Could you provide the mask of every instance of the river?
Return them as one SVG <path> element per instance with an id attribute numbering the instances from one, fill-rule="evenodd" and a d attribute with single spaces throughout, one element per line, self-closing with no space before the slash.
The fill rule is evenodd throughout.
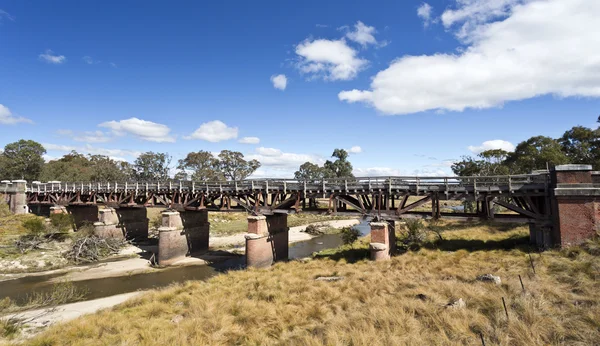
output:
<path id="1" fill-rule="evenodd" d="M 244 267 L 244 256 L 234 256 L 226 260 L 204 265 L 199 265 L 167 268 L 146 273 L 141 273 L 132 275 L 76 281 L 72 281 L 73 286 L 85 293 L 84 301 L 111 296 L 124 293 L 163 287 L 172 284 L 192 280 L 205 280 L 224 271 L 240 269 Z M 7 297 L 19 304 L 23 304 L 28 301 L 29 296 L 34 293 L 40 294 L 50 292 L 58 279 L 68 273 L 32 276 L 0 282 L 0 300 Z M 334 248 L 343 244 L 339 234 L 326 234 L 311 239 L 290 244 L 289 259 L 297 259 L 309 257 L 314 253 L 325 249 Z M 364 236 L 370 232 L 369 220 L 362 220 L 360 224 L 353 226 Z"/>

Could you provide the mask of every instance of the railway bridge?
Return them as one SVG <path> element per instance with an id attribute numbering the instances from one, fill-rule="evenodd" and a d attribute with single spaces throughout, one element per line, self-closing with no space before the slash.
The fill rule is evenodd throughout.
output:
<path id="1" fill-rule="evenodd" d="M 216 182 L 173 181 L 135 182 L 28 182 L 20 180 L 0 182 L 0 191 L 14 213 L 34 212 L 39 215 L 68 212 L 73 215 L 76 225 L 93 222 L 95 233 L 103 237 L 143 238 L 148 236 L 147 207 L 167 208 L 162 214 L 162 225 L 159 229 L 158 262 L 162 265 L 168 265 L 193 252 L 207 251 L 209 244 L 208 212 L 248 212 L 248 233 L 246 237 L 246 264 L 253 266 L 267 266 L 274 261 L 288 259 L 287 215 L 291 213 L 315 213 L 335 215 L 354 215 L 371 218 L 371 257 L 376 260 L 389 258 L 395 247 L 394 221 L 402 218 L 415 217 L 478 219 L 529 223 L 531 243 L 541 247 L 566 246 L 580 243 L 594 236 L 600 226 L 600 172 L 594 172 L 590 165 L 562 165 L 547 171 L 539 171 L 525 175 L 472 177 L 366 177 L 301 181 L 289 179 L 262 179 Z M 457 208 L 449 211 L 445 206 L 449 201 L 465 201 L 474 207 L 470 210 Z"/>

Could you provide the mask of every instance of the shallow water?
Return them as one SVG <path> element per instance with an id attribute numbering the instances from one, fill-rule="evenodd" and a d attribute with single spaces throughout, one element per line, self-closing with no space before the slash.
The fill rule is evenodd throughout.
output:
<path id="1" fill-rule="evenodd" d="M 221 272 L 243 268 L 245 259 L 242 255 L 220 262 L 213 263 L 209 265 L 202 265 L 168 268 L 157 271 L 126 276 L 102 278 L 71 282 L 75 287 L 86 292 L 85 301 L 124 293 L 163 287 L 173 283 L 177 283 L 192 280 L 205 280 Z M 34 276 L 0 282 L 0 300 L 8 297 L 19 305 L 28 302 L 28 296 L 34 293 L 43 293 L 50 292 L 57 279 L 67 274 L 65 273 L 57 274 Z M 327 234 L 303 241 L 290 244 L 289 251 L 289 259 L 296 259 L 309 257 L 314 253 L 325 249 L 334 248 L 342 245 L 341 237 L 337 234 Z M 371 231 L 367 220 L 362 220 L 360 224 L 355 226 L 364 236 Z"/>

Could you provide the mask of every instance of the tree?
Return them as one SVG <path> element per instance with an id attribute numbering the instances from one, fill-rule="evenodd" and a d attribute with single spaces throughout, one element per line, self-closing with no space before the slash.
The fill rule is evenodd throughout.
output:
<path id="1" fill-rule="evenodd" d="M 455 162 L 452 164 L 451 168 L 455 175 L 460 176 L 477 176 L 481 175 L 481 173 L 483 166 L 483 161 L 477 159 L 470 156 L 463 156 L 461 161 Z"/>
<path id="2" fill-rule="evenodd" d="M 90 181 L 92 173 L 92 164 L 86 156 L 75 151 L 71 151 L 70 153 L 66 154 L 61 158 L 56 160 L 52 160 L 45 164 L 40 176 L 40 180 L 45 181 L 60 181 L 67 182 Z"/>
<path id="3" fill-rule="evenodd" d="M 529 139 L 518 144 L 514 152 L 508 155 L 506 162 L 515 173 L 529 173 L 534 170 L 546 169 L 547 165 L 551 166 L 556 165 L 565 164 L 569 162 L 569 158 L 562 151 L 561 145 L 555 140 L 551 138 L 543 136 L 537 136 Z"/>
<path id="4" fill-rule="evenodd" d="M 562 137 L 558 139 L 563 151 L 569 159 L 569 163 L 580 164 L 591 164 L 598 168 L 600 163 L 600 130 L 593 130 L 589 128 L 581 126 L 576 126 L 565 132 Z"/>
<path id="5" fill-rule="evenodd" d="M 256 171 L 261 165 L 257 160 L 245 161 L 243 153 L 226 150 L 222 150 L 219 155 L 219 169 L 224 178 L 231 180 L 242 180 L 246 178 Z"/>
<path id="6" fill-rule="evenodd" d="M 316 164 L 309 162 L 304 162 L 294 174 L 294 179 L 301 181 L 312 181 L 324 179 L 325 173 L 324 169 Z"/>
<path id="7" fill-rule="evenodd" d="M 166 153 L 161 153 L 147 152 L 141 154 L 134 162 L 133 166 L 135 171 L 136 178 L 142 180 L 167 180 L 169 177 L 170 164 L 172 159 L 171 156 Z"/>
<path id="8" fill-rule="evenodd" d="M 325 177 L 332 178 L 337 178 L 354 177 L 352 173 L 353 168 L 351 163 L 347 160 L 348 156 L 348 152 L 343 149 L 335 149 L 332 155 L 337 160 L 333 161 L 327 160 L 324 165 Z"/>
<path id="9" fill-rule="evenodd" d="M 45 148 L 40 143 L 30 140 L 19 140 L 19 141 L 7 144 L 2 152 L 0 162 L 2 175 L 2 179 L 12 179 L 10 180 L 23 179 L 33 181 L 38 179 L 42 170 L 44 163 L 43 156 L 46 152 Z"/>
<path id="10" fill-rule="evenodd" d="M 90 177 L 91 181 L 125 181 L 133 178 L 131 165 L 127 162 L 123 161 L 116 161 L 104 155 L 90 155 L 89 159 L 91 167 Z"/>
<path id="11" fill-rule="evenodd" d="M 220 171 L 220 162 L 210 152 L 204 151 L 200 151 L 196 152 L 188 153 L 184 159 L 179 159 L 177 168 L 180 170 L 177 177 L 183 177 L 187 179 L 189 170 L 191 173 L 190 178 L 195 181 L 213 181 L 224 180 L 223 174 Z"/>
<path id="12" fill-rule="evenodd" d="M 480 175 L 488 176 L 499 175 L 505 175 L 510 174 L 509 168 L 505 163 L 507 156 L 508 158 L 509 153 L 501 149 L 494 149 L 482 152 L 477 156 L 483 160 L 480 161 L 482 166 L 480 171 Z"/>

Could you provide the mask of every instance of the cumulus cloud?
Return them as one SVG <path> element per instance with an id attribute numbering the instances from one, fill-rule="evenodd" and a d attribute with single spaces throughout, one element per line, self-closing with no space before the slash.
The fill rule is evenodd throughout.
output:
<path id="1" fill-rule="evenodd" d="M 424 27 L 428 27 L 432 20 L 432 11 L 433 7 L 427 3 L 424 2 L 418 7 L 417 12 L 418 17 L 422 19 Z"/>
<path id="2" fill-rule="evenodd" d="M 356 77 L 358 73 L 366 67 L 368 61 L 357 57 L 357 51 L 347 45 L 344 39 L 337 40 L 317 39 L 312 41 L 307 39 L 296 46 L 296 53 L 300 59 L 297 66 L 301 73 L 309 75 L 312 78 L 321 78 L 332 81 L 339 80 L 350 80 Z"/>
<path id="3" fill-rule="evenodd" d="M 240 143 L 245 144 L 256 144 L 260 143 L 260 138 L 256 137 L 244 137 L 237 141 Z"/>
<path id="4" fill-rule="evenodd" d="M 104 122 L 98 125 L 98 126 L 111 129 L 115 135 L 123 136 L 122 135 L 130 134 L 143 140 L 155 142 L 175 142 L 175 138 L 170 135 L 170 128 L 166 125 L 140 119 L 134 117 L 126 120 Z"/>
<path id="5" fill-rule="evenodd" d="M 277 75 L 272 75 L 270 79 L 273 84 L 274 88 L 281 90 L 285 90 L 287 85 L 287 78 L 284 74 L 281 74 Z"/>
<path id="6" fill-rule="evenodd" d="M 347 151 L 350 153 L 357 154 L 362 152 L 362 148 L 359 146 L 353 146 Z"/>
<path id="7" fill-rule="evenodd" d="M 287 170 L 288 174 L 287 177 L 291 177 L 294 171 L 302 164 L 308 161 L 317 164 L 321 164 L 325 161 L 323 158 L 316 155 L 291 153 L 284 152 L 275 148 L 258 147 L 255 154 L 246 155 L 246 158 L 251 160 L 255 159 L 262 163 L 263 169 L 270 167 L 277 167 L 282 170 Z"/>
<path id="8" fill-rule="evenodd" d="M 486 23 L 491 17 L 482 10 L 472 10 L 476 4 L 490 4 L 494 1 L 470 0 L 458 0 L 458 7 L 453 15 L 441 20 L 447 25 L 471 22 L 474 28 L 467 31 L 465 38 L 470 44 L 458 54 L 440 54 L 402 57 L 393 61 L 388 68 L 378 73 L 372 80 L 370 89 L 342 91 L 338 95 L 339 99 L 350 103 L 363 102 L 386 114 L 395 115 L 434 110 L 462 111 L 468 108 L 481 109 L 500 106 L 506 102 L 527 99 L 544 95 L 554 95 L 558 97 L 600 97 L 600 35 L 589 29 L 597 26 L 597 19 L 600 15 L 600 1 L 572 0 L 541 0 L 518 3 L 514 1 L 496 1 L 506 5 L 498 12 L 508 17 Z"/>
<path id="9" fill-rule="evenodd" d="M 135 158 L 139 156 L 141 152 L 132 150 L 114 149 L 103 148 L 95 147 L 90 145 L 80 146 L 73 146 L 56 144 L 48 143 L 42 143 L 45 149 L 49 151 L 63 152 L 67 153 L 72 151 L 76 151 L 83 154 L 102 155 L 108 156 L 113 159 L 123 161 L 127 160 L 123 157 Z"/>
<path id="10" fill-rule="evenodd" d="M 484 151 L 490 150 L 501 149 L 508 152 L 511 152 L 515 150 L 515 146 L 510 142 L 503 140 L 490 140 L 484 142 L 478 146 L 469 146 L 467 149 L 476 154 L 478 154 Z"/>
<path id="11" fill-rule="evenodd" d="M 66 62 L 66 57 L 63 55 L 59 55 L 55 54 L 52 50 L 48 49 L 43 53 L 39 55 L 39 59 L 42 61 L 52 64 L 61 64 L 65 62 Z"/>
<path id="12" fill-rule="evenodd" d="M 19 123 L 33 123 L 31 120 L 23 117 L 15 116 L 8 107 L 4 106 L 5 105 L 0 104 L 0 124 L 11 125 Z"/>
<path id="13" fill-rule="evenodd" d="M 198 139 L 205 140 L 211 142 L 218 142 L 231 139 L 234 139 L 238 137 L 238 127 L 229 127 L 224 123 L 218 120 L 211 121 L 201 124 L 201 126 L 189 136 L 185 137 L 185 139 Z"/>
<path id="14" fill-rule="evenodd" d="M 354 26 L 354 30 L 350 31 L 346 33 L 346 37 L 351 40 L 358 43 L 364 47 L 365 47 L 369 44 L 376 45 L 377 41 L 373 35 L 377 32 L 375 27 L 366 25 L 359 20 Z"/>

